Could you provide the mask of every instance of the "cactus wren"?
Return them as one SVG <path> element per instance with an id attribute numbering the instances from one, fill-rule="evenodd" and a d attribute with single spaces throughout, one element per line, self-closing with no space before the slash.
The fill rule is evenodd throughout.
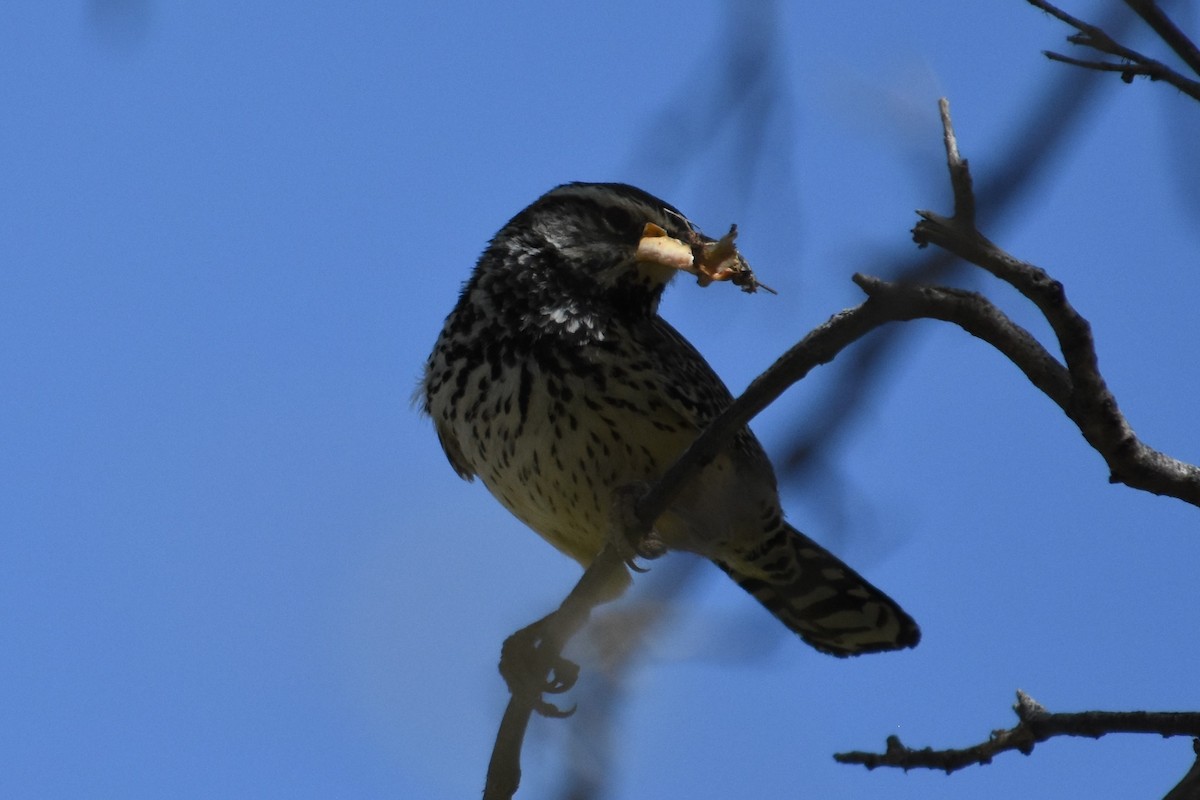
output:
<path id="1" fill-rule="evenodd" d="M 426 364 L 419 396 L 453 468 L 467 481 L 477 476 L 508 510 L 560 550 L 586 566 L 598 554 L 613 527 L 618 492 L 632 485 L 655 481 L 733 398 L 703 356 L 656 312 L 663 289 L 681 269 L 705 276 L 686 254 L 680 262 L 645 254 L 638 246 L 650 232 L 696 248 L 697 258 L 715 242 L 699 233 L 676 208 L 629 185 L 574 183 L 556 187 L 515 216 L 491 240 L 450 314 Z M 897 604 L 829 552 L 784 522 L 772 467 L 755 436 L 745 428 L 655 523 L 655 532 L 666 545 L 708 557 L 788 627 L 816 649 L 841 657 L 914 646 L 921 637 L 917 625 Z"/>

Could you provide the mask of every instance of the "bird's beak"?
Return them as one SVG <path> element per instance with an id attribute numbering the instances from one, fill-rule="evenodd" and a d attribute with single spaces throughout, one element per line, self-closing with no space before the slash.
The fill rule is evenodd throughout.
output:
<path id="1" fill-rule="evenodd" d="M 645 223 L 643 234 L 638 244 L 635 256 L 636 260 L 643 263 L 648 263 L 696 274 L 694 250 L 690 244 L 669 236 L 665 230 L 653 223 Z"/>
<path id="2" fill-rule="evenodd" d="M 735 243 L 737 232 L 736 225 L 732 225 L 728 233 L 719 240 L 712 240 L 694 233 L 688 242 L 669 236 L 665 230 L 653 223 L 646 223 L 634 257 L 637 261 L 683 271 L 695 275 L 699 284 L 704 287 L 713 282 L 729 280 L 749 293 L 759 288 L 774 293 L 770 288 L 758 282 L 746 261 L 737 250 Z"/>

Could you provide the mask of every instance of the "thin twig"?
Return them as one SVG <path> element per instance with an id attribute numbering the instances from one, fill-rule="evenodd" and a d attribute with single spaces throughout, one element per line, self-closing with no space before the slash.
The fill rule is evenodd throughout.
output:
<path id="1" fill-rule="evenodd" d="M 1150 733 L 1165 737 L 1182 736 L 1200 737 L 1200 712 L 1123 712 L 1097 711 L 1073 713 L 1051 713 L 1022 691 L 1017 691 L 1017 703 L 1012 707 L 1020 722 L 1012 728 L 993 731 L 986 741 L 966 748 L 935 750 L 931 748 L 913 749 L 903 744 L 897 736 L 887 736 L 885 752 L 881 753 L 854 751 L 834 754 L 835 761 L 846 764 L 860 764 L 870 769 L 883 766 L 905 769 L 924 768 L 944 771 L 948 774 L 968 766 L 989 764 L 997 754 L 1016 750 L 1028 756 L 1037 744 L 1058 736 L 1098 738 L 1111 733 Z"/>
<path id="2" fill-rule="evenodd" d="M 948 165 L 953 175 L 952 184 L 954 203 L 954 218 L 965 225 L 975 227 L 975 199 L 972 180 L 967 161 L 961 157 L 950 116 L 949 101 L 942 97 L 939 101 L 939 111 L 943 124 L 943 136 Z"/>
<path id="3" fill-rule="evenodd" d="M 1144 76 L 1153 81 L 1161 79 L 1161 75 L 1153 67 L 1142 64 L 1136 64 L 1129 62 L 1116 63 L 1112 62 L 1078 59 L 1051 51 L 1043 51 L 1044 55 L 1050 60 L 1091 70 L 1103 72 L 1115 72 L 1120 73 L 1122 80 L 1127 83 L 1131 82 L 1135 76 Z"/>
<path id="4" fill-rule="evenodd" d="M 1068 37 L 1068 41 L 1077 45 L 1089 47 L 1098 51 L 1139 63 L 1147 57 L 1136 51 L 1122 45 L 1101 28 L 1074 17 L 1045 0 L 1026 0 L 1031 4 L 1079 31 L 1079 33 Z"/>
<path id="5" fill-rule="evenodd" d="M 1077 59 L 1051 51 L 1042 52 L 1050 60 L 1098 71 L 1115 72 L 1120 73 L 1122 80 L 1127 83 L 1131 83 L 1135 76 L 1146 76 L 1152 81 L 1161 81 L 1172 85 L 1195 99 L 1200 100 L 1200 83 L 1184 77 L 1163 63 L 1149 57 L 1141 56 L 1137 60 L 1118 63 Z"/>
<path id="6" fill-rule="evenodd" d="M 1162 62 L 1122 45 L 1102 29 L 1074 17 L 1046 0 L 1025 0 L 1080 32 L 1066 38 L 1068 42 L 1119 58 L 1129 64 L 1114 64 L 1110 62 L 1073 59 L 1064 55 L 1043 50 L 1049 59 L 1086 68 L 1121 73 L 1123 81 L 1130 82 L 1133 76 L 1141 75 L 1170 84 L 1194 99 L 1200 100 L 1200 83 L 1186 77 Z M 1178 52 L 1194 71 L 1200 72 L 1200 56 L 1195 46 L 1152 1 L 1126 0 L 1127 4 L 1146 20 L 1166 43 Z"/>

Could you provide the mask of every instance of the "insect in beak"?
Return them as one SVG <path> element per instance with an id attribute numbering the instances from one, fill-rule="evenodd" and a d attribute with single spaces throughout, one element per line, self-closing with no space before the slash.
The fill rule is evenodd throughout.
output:
<path id="1" fill-rule="evenodd" d="M 695 275 L 700 286 L 706 286 L 714 282 L 729 281 L 748 292 L 753 292 L 760 288 L 773 294 L 777 293 L 758 281 L 746 261 L 737 250 L 735 242 L 737 231 L 736 225 L 731 225 L 729 232 L 719 240 L 708 240 L 693 231 L 686 242 L 672 237 L 661 227 L 653 223 L 646 223 L 634 257 L 637 261 L 680 270 Z"/>

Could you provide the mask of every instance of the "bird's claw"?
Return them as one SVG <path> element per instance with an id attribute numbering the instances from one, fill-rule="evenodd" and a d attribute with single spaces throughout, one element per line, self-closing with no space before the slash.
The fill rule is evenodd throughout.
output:
<path id="1" fill-rule="evenodd" d="M 575 705 L 565 710 L 543 699 L 542 694 L 562 694 L 573 688 L 578 679 L 580 671 L 579 665 L 557 654 L 548 657 L 542 651 L 541 631 L 547 620 L 542 620 L 511 635 L 502 646 L 499 670 L 512 695 L 527 697 L 534 711 L 545 717 L 562 718 L 571 716 L 575 711 Z"/>
<path id="2" fill-rule="evenodd" d="M 626 547 L 624 549 L 623 560 L 626 566 L 631 570 L 638 573 L 650 572 L 649 568 L 638 565 L 635 559 L 640 558 L 647 560 L 654 560 L 666 554 L 668 550 L 667 546 L 653 531 L 637 542 L 632 542 L 625 540 Z"/>
<path id="3" fill-rule="evenodd" d="M 667 545 L 654 531 L 650 531 L 639 537 L 630 535 L 630 531 L 638 531 L 641 527 L 638 520 L 636 510 L 638 501 L 648 492 L 648 484 L 638 482 L 619 488 L 616 492 L 614 517 L 616 521 L 610 537 L 625 565 L 631 570 L 638 573 L 649 572 L 648 568 L 639 566 L 634 559 L 654 560 L 668 553 Z"/>

